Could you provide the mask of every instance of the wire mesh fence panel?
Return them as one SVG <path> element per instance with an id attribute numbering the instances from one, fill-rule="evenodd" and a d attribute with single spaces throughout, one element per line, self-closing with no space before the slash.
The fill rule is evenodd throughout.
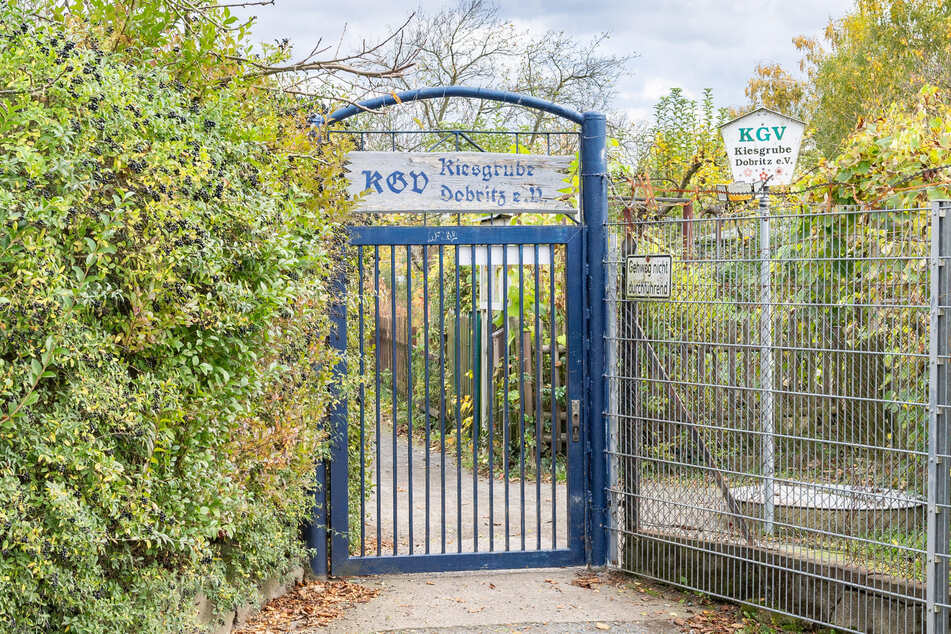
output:
<path id="1" fill-rule="evenodd" d="M 606 265 L 612 273 L 609 391 L 612 540 L 618 568 L 676 585 L 852 631 L 924 632 L 928 599 L 929 383 L 933 306 L 931 281 L 932 209 L 865 210 L 773 207 L 767 216 L 753 212 L 719 217 L 651 220 L 620 212 L 610 226 L 613 246 Z M 670 256 L 670 297 L 650 297 L 632 281 L 637 264 L 661 255 Z"/>

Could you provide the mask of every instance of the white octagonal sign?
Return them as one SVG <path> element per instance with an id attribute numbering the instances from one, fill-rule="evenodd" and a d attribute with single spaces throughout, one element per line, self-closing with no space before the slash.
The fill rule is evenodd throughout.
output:
<path id="1" fill-rule="evenodd" d="M 799 153 L 805 125 L 802 121 L 765 108 L 761 108 L 720 126 L 734 180 L 747 183 L 765 182 L 769 185 L 789 185 L 792 179 Z"/>

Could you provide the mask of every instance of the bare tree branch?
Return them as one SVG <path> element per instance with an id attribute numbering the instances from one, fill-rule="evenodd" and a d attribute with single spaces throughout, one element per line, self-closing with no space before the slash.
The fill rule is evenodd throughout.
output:
<path id="1" fill-rule="evenodd" d="M 414 67 L 399 77 L 366 78 L 365 86 L 377 94 L 420 86 L 456 85 L 487 86 L 524 93 L 580 109 L 608 109 L 615 93 L 614 84 L 634 56 L 609 56 L 603 52 L 607 33 L 582 42 L 562 32 L 539 34 L 521 30 L 502 17 L 500 5 L 492 0 L 457 0 L 456 4 L 432 14 L 420 13 L 416 22 L 404 33 L 417 52 Z M 531 144 L 539 132 L 564 128 L 554 115 L 503 104 L 476 100 L 437 99 L 419 102 L 388 115 L 393 127 L 405 128 L 420 120 L 431 129 L 455 125 L 490 125 L 504 120 L 506 127 L 535 133 L 524 138 Z"/>
<path id="2" fill-rule="evenodd" d="M 262 77 L 302 73 L 317 73 L 338 72 L 375 79 L 390 79 L 402 76 L 412 67 L 417 51 L 406 51 L 402 44 L 402 33 L 415 15 L 411 14 L 404 23 L 382 40 L 372 45 L 367 45 L 365 41 L 357 52 L 346 55 L 339 55 L 339 43 L 337 57 L 324 60 L 314 60 L 315 56 L 327 51 L 329 47 L 320 49 L 320 40 L 307 56 L 296 62 L 283 65 L 271 65 L 252 58 L 236 56 L 228 56 L 230 60 L 251 66 L 254 70 L 243 74 L 242 78 Z M 382 54 L 385 48 L 393 42 L 398 42 L 395 53 L 388 57 Z"/>

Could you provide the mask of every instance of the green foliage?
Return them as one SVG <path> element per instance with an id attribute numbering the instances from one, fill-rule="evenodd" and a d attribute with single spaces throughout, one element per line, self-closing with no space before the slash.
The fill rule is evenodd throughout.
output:
<path id="1" fill-rule="evenodd" d="M 807 78 L 798 81 L 776 65 L 761 65 L 747 86 L 747 94 L 753 104 L 779 108 L 785 112 L 800 116 L 810 123 L 809 137 L 822 156 L 833 157 L 840 149 L 841 145 L 863 118 L 872 117 L 893 102 L 911 103 L 920 89 L 929 84 L 950 87 L 948 69 L 951 64 L 951 5 L 945 0 L 857 0 L 854 9 L 845 16 L 828 24 L 822 39 L 799 36 L 793 42 L 803 55 L 800 65 Z"/>
<path id="2" fill-rule="evenodd" d="M 951 163 L 951 95 L 934 87 L 924 87 L 910 104 L 895 102 L 877 118 L 863 121 L 844 143 L 840 154 L 830 161 L 820 161 L 818 170 L 808 184 L 831 184 L 814 190 L 830 204 L 856 204 L 872 207 L 886 205 L 908 208 L 926 204 L 928 200 L 950 197 L 948 170 Z"/>
<path id="3" fill-rule="evenodd" d="M 328 296 L 325 277 L 336 257 L 332 228 L 341 215 L 338 155 L 332 150 L 294 160 L 311 149 L 304 130 L 287 125 L 294 106 L 260 92 L 190 84 L 192 77 L 154 63 L 161 55 L 140 40 L 133 57 L 103 51 L 94 29 L 71 13 L 70 20 L 39 20 L 6 5 L 0 14 L 0 418 L 0 630 L 22 632 L 180 631 L 193 629 L 193 596 L 202 591 L 224 608 L 243 601 L 261 578 L 277 573 L 302 554 L 297 529 L 307 510 L 307 486 L 322 445 L 314 424 L 327 404 L 328 357 L 324 342 Z"/>
<path id="4" fill-rule="evenodd" d="M 725 120 L 726 111 L 715 107 L 711 89 L 705 90 L 702 99 L 695 100 L 685 96 L 680 88 L 674 88 L 655 105 L 654 125 L 648 132 L 642 151 L 643 156 L 636 168 L 639 178 L 635 192 L 637 196 L 650 199 L 655 196 L 680 197 L 692 197 L 707 203 L 713 196 L 705 192 L 712 191 L 717 184 L 729 182 L 730 178 L 724 147 L 718 126 Z M 695 196 L 688 193 L 687 189 L 700 191 Z"/>

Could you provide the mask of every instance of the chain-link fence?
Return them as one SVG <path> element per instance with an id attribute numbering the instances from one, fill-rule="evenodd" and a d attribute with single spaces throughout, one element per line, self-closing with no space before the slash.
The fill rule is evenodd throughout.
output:
<path id="1" fill-rule="evenodd" d="M 942 265 L 950 251 L 943 208 L 874 210 L 773 206 L 702 218 L 650 219 L 648 209 L 618 208 L 610 227 L 609 282 L 609 419 L 613 561 L 618 568 L 653 579 L 851 631 L 942 631 L 947 622 L 948 487 L 949 461 L 942 405 L 946 402 L 947 335 L 943 313 L 948 285 Z M 644 285 L 638 269 L 653 260 L 660 282 Z M 669 266 L 670 286 L 664 289 L 664 266 Z"/>

